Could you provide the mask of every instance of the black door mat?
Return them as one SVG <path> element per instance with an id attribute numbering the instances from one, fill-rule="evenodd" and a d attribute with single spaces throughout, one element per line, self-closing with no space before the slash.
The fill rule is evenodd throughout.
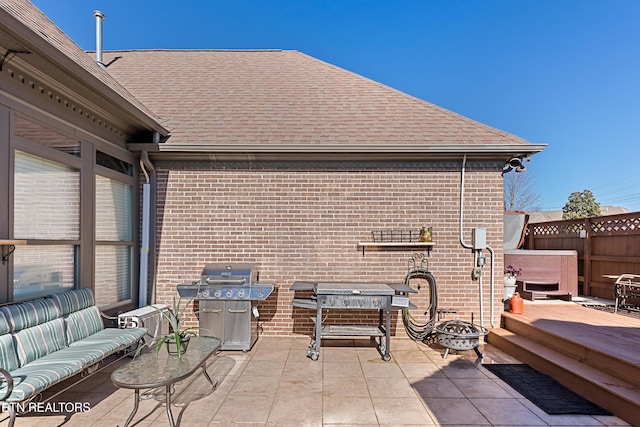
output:
<path id="1" fill-rule="evenodd" d="M 565 414 L 611 415 L 611 413 L 570 390 L 549 376 L 539 372 L 525 364 L 484 364 L 483 366 L 509 385 L 515 390 L 550 415 Z"/>

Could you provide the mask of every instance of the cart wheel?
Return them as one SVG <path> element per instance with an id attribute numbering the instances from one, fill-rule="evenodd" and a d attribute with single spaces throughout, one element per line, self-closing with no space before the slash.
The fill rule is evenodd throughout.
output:
<path id="1" fill-rule="evenodd" d="M 382 360 L 387 362 L 390 361 L 391 357 L 391 355 L 384 354 L 382 357 Z"/>
<path id="2" fill-rule="evenodd" d="M 315 352 L 313 352 L 310 356 L 313 361 L 317 361 L 319 357 L 319 354 Z"/>

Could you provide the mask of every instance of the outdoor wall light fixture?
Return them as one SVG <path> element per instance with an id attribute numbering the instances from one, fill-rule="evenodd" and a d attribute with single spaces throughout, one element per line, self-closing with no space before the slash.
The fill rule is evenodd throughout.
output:
<path id="1" fill-rule="evenodd" d="M 509 172 L 513 170 L 518 173 L 523 172 L 527 169 L 526 168 L 523 164 L 524 157 L 514 157 L 508 160 L 503 168 L 502 175 Z M 528 157 L 527 160 L 528 162 Z"/>

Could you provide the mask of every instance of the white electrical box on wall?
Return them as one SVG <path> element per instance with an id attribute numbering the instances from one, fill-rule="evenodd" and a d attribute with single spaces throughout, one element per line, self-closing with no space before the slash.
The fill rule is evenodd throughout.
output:
<path id="1" fill-rule="evenodd" d="M 482 250 L 486 249 L 486 228 L 477 227 L 472 229 L 472 244 L 474 250 Z"/>

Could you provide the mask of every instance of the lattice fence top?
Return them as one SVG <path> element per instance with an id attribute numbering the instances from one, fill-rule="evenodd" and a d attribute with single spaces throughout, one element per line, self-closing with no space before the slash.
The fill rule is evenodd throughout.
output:
<path id="1" fill-rule="evenodd" d="M 549 235 L 572 234 L 579 234 L 580 231 L 584 229 L 584 222 L 575 222 L 575 220 L 570 220 L 573 222 L 567 223 L 549 223 L 535 224 L 533 225 L 534 235 Z"/>
<path id="2" fill-rule="evenodd" d="M 581 231 L 589 229 L 591 235 L 605 234 L 608 235 L 622 235 L 631 233 L 635 234 L 640 232 L 640 212 L 632 212 L 634 213 L 621 214 L 603 217 L 597 217 L 585 219 L 577 219 L 531 224 L 531 226 L 527 231 L 527 235 L 533 230 L 534 236 L 574 235 L 580 235 Z"/>
<path id="3" fill-rule="evenodd" d="M 637 217 L 609 219 L 591 223 L 592 233 L 599 233 L 616 234 L 621 233 L 625 233 L 629 231 L 635 231 L 640 230 L 640 216 Z"/>

